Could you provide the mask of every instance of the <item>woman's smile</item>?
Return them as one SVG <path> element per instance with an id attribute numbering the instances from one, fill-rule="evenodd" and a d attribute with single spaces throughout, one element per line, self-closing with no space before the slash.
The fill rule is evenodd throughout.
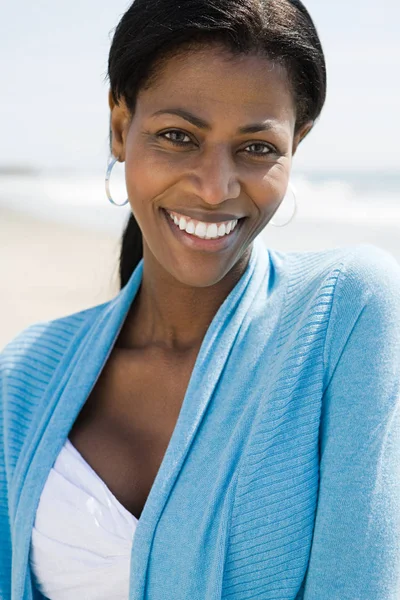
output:
<path id="1" fill-rule="evenodd" d="M 179 219 L 177 213 L 161 208 L 162 218 L 166 221 L 168 228 L 180 243 L 191 249 L 212 252 L 228 249 L 234 243 L 238 236 L 245 218 L 238 219 L 224 223 L 206 223 L 181 216 Z M 210 236 L 206 237 L 207 233 Z M 218 237 L 211 237 L 216 235 Z"/>

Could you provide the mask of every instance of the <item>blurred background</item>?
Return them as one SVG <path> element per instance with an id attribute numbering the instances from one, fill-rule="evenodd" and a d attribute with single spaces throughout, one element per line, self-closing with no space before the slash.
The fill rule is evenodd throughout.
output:
<path id="1" fill-rule="evenodd" d="M 122 0 L 38 1 L 21 0 L 2 5 L 2 34 L 0 40 L 1 91 L 0 98 L 0 122 L 3 142 L 0 147 L 0 349 L 18 333 L 32 323 L 64 316 L 111 299 L 118 291 L 118 263 L 120 238 L 130 210 L 128 205 L 119 209 L 108 202 L 104 188 L 104 178 L 109 156 L 108 137 L 109 121 L 107 71 L 108 53 L 114 29 L 131 2 Z M 281 251 L 302 251 L 371 243 L 387 250 L 400 262 L 400 154 L 398 146 L 400 127 L 398 113 L 400 102 L 400 40 L 398 33 L 400 5 L 396 0 L 334 1 L 304 0 L 319 31 L 326 57 L 328 73 L 328 98 L 321 117 L 314 130 L 300 146 L 294 159 L 292 182 L 297 190 L 298 214 L 286 228 L 267 226 L 262 235 L 267 246 Z M 116 202 L 124 201 L 123 165 L 116 164 L 110 184 Z"/>

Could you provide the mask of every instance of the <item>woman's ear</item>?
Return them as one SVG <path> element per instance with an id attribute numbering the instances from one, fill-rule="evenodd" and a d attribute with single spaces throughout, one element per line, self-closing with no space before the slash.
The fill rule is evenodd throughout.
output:
<path id="1" fill-rule="evenodd" d="M 110 109 L 110 122 L 111 144 L 111 151 L 114 156 L 119 158 L 119 162 L 123 162 L 125 159 L 125 147 L 127 134 L 130 120 L 129 115 L 129 111 L 124 100 L 122 99 L 117 103 L 114 101 L 111 90 L 109 90 L 108 101 Z"/>
<path id="2" fill-rule="evenodd" d="M 314 121 L 310 120 L 301 127 L 299 131 L 295 134 L 293 142 L 292 155 L 294 155 L 300 142 L 306 137 L 312 128 L 314 124 Z"/>

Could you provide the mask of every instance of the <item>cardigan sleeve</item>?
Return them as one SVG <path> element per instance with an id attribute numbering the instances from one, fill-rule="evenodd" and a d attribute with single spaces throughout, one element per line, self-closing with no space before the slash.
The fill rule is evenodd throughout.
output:
<path id="1" fill-rule="evenodd" d="M 298 599 L 313 600 L 398 600 L 400 596 L 400 266 L 391 254 L 373 245 L 362 244 L 344 262 L 332 309 L 325 345 L 326 375 L 320 422 L 320 479 L 313 537 L 307 573 Z"/>

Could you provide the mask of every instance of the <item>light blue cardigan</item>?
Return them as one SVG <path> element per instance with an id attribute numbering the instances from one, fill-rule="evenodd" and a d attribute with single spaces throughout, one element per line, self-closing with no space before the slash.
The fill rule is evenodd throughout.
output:
<path id="1" fill-rule="evenodd" d="M 245 273 L 218 310 L 203 340 L 174 432 L 138 524 L 132 549 L 129 600 L 399 600 L 400 588 L 400 267 L 390 253 L 368 244 L 311 252 L 281 252 L 267 249 L 259 236 L 254 242 L 251 259 Z M 35 323 L 16 336 L 1 353 L 0 483 L 0 600 L 43 598 L 37 590 L 28 560 L 31 532 L 41 492 L 51 468 L 77 416 L 105 364 L 139 286 L 143 267 L 142 259 L 126 286 L 110 301 L 53 321 Z M 155 382 L 162 394 L 162 382 Z"/>

